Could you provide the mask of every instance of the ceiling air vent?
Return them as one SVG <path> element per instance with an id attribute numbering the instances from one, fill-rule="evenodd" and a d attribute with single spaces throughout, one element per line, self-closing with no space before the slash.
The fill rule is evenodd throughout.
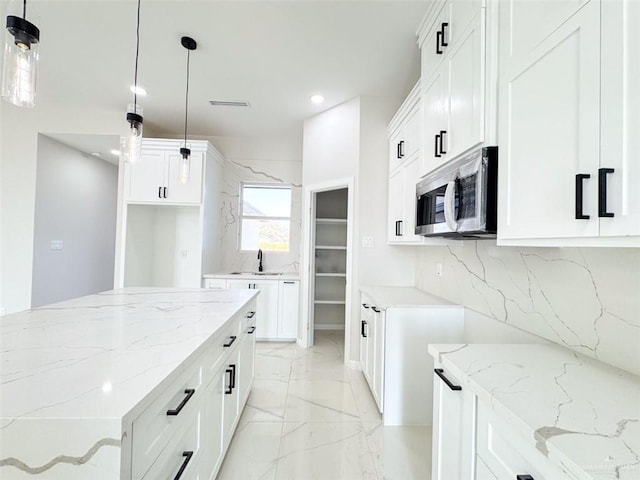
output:
<path id="1" fill-rule="evenodd" d="M 240 107 L 248 107 L 250 106 L 249 102 L 245 101 L 234 101 L 214 100 L 210 100 L 209 103 L 213 106 L 219 106 Z"/>

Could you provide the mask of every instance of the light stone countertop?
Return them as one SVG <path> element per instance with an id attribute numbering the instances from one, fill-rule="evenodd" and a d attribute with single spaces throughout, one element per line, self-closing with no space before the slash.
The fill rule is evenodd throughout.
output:
<path id="1" fill-rule="evenodd" d="M 444 299 L 418 289 L 414 287 L 401 287 L 373 286 L 365 285 L 360 287 L 360 292 L 368 296 L 374 303 L 376 307 L 385 309 L 389 307 L 424 307 L 435 306 L 440 307 L 445 306 L 458 307 L 460 306 Z"/>
<path id="2" fill-rule="evenodd" d="M 157 288 L 125 288 L 101 293 L 0 317 L 0 478 L 29 478 L 38 472 L 36 466 L 46 472 L 53 464 L 70 464 L 83 457 L 101 467 L 90 475 L 94 478 L 118 478 L 120 472 L 101 468 L 120 466 L 120 442 L 123 431 L 159 392 L 171 384 L 190 362 L 206 350 L 217 332 L 258 294 L 258 290 L 224 290 Z M 87 471 L 70 466 L 68 471 L 59 465 L 53 473 L 36 478 L 83 478 Z M 17 464 L 28 476 L 16 476 Z"/>
<path id="3" fill-rule="evenodd" d="M 494 345 L 482 344 L 460 345 L 433 345 L 429 346 L 429 353 L 465 385 L 472 389 L 480 399 L 490 406 L 554 464 L 574 478 L 600 480 L 608 479 L 635 480 L 640 479 L 640 377 L 556 345 Z"/>
<path id="4" fill-rule="evenodd" d="M 256 280 L 281 280 L 292 281 L 290 280 L 298 281 L 300 278 L 298 273 L 292 272 L 285 272 L 281 273 L 275 272 L 263 272 L 260 274 L 248 272 L 245 272 L 241 274 L 222 273 L 210 274 L 204 274 L 203 277 L 205 279 L 209 278 L 245 280 L 247 279 Z"/>

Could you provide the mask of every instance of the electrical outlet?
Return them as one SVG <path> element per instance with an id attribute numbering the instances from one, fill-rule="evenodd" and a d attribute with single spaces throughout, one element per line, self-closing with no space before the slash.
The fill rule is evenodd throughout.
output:
<path id="1" fill-rule="evenodd" d="M 51 240 L 50 247 L 51 250 L 62 250 L 63 248 L 63 241 L 61 240 Z"/>
<path id="2" fill-rule="evenodd" d="M 373 236 L 363 236 L 362 239 L 362 247 L 365 248 L 374 248 L 375 244 L 375 241 Z"/>
<path id="3" fill-rule="evenodd" d="M 437 263 L 436 266 L 436 275 L 438 276 L 442 276 L 443 268 L 443 267 L 442 263 Z"/>
<path id="4" fill-rule="evenodd" d="M 186 259 L 188 255 L 188 251 L 185 249 L 184 249 L 180 251 L 180 255 L 182 259 Z"/>

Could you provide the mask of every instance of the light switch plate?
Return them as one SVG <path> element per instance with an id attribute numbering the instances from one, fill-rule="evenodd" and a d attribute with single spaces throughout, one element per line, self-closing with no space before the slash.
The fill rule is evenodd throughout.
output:
<path id="1" fill-rule="evenodd" d="M 50 249 L 53 250 L 62 250 L 63 248 L 63 241 L 61 240 L 51 240 Z"/>
<path id="2" fill-rule="evenodd" d="M 375 241 L 373 236 L 363 236 L 362 239 L 362 247 L 365 248 L 374 248 L 375 244 Z"/>

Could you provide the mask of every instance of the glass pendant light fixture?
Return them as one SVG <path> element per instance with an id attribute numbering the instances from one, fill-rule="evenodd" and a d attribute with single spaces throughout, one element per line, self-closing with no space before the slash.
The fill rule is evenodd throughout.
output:
<path id="1" fill-rule="evenodd" d="M 23 0 L 23 13 L 22 17 L 11 15 L 7 16 L 6 25 L 5 44 L 1 93 L 3 99 L 17 106 L 31 108 L 35 106 L 37 64 L 38 60 L 38 47 L 40 32 L 37 26 L 26 20 L 26 0 Z"/>
<path id="2" fill-rule="evenodd" d="M 137 104 L 137 89 L 138 67 L 140 36 L 140 6 L 141 0 L 137 0 L 136 38 L 135 68 L 134 71 L 134 99 L 133 104 L 129 104 L 127 110 L 126 119 L 129 125 L 128 132 L 123 145 L 125 158 L 125 162 L 133 163 L 139 158 L 141 153 L 143 126 L 143 112 L 142 107 Z"/>
<path id="3" fill-rule="evenodd" d="M 190 53 L 197 48 L 197 43 L 193 38 L 185 36 L 181 38 L 181 44 L 187 51 L 186 83 L 185 104 L 185 118 L 184 141 L 184 147 L 180 148 L 180 153 L 182 158 L 180 164 L 180 180 L 182 184 L 186 184 L 188 182 L 190 175 L 190 150 L 187 146 L 188 105 L 189 83 L 190 59 Z"/>

